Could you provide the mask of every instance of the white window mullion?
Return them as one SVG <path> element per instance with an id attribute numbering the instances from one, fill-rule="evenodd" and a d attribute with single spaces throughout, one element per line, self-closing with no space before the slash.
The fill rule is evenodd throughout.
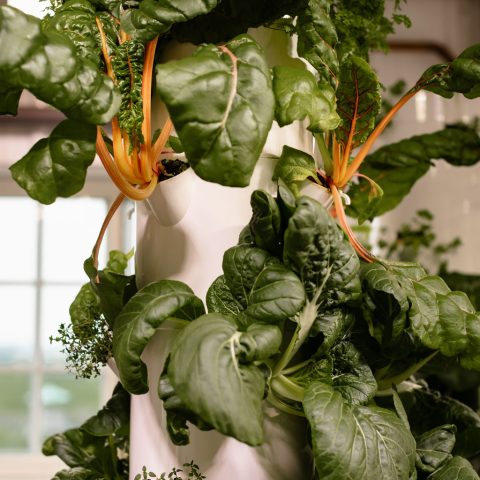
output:
<path id="1" fill-rule="evenodd" d="M 32 378 L 31 383 L 32 387 L 31 402 L 31 415 L 30 438 L 29 444 L 31 451 L 36 452 L 41 450 L 42 418 L 42 395 L 43 373 L 43 360 L 41 344 L 41 332 L 42 288 L 42 257 L 43 235 L 43 206 L 38 204 L 37 238 L 36 294 L 34 352 Z"/>

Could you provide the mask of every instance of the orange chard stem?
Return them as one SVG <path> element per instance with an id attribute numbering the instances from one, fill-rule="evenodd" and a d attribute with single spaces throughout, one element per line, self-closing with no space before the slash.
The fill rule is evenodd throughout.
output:
<path id="1" fill-rule="evenodd" d="M 138 201 L 143 200 L 149 196 L 156 187 L 158 179 L 156 175 L 152 178 L 151 182 L 140 187 L 136 188 L 125 180 L 120 173 L 116 165 L 113 161 L 103 138 L 100 127 L 97 127 L 97 138 L 96 149 L 104 167 L 114 183 L 121 192 L 133 200 L 137 200 Z"/>
<path id="2" fill-rule="evenodd" d="M 104 220 L 102 226 L 93 250 L 93 263 L 94 267 L 98 270 L 98 261 L 99 251 L 105 234 L 109 224 L 114 215 L 122 203 L 125 198 L 125 194 L 120 193 L 116 198 L 110 207 Z M 95 282 L 98 283 L 98 276 Z"/>
<path id="3" fill-rule="evenodd" d="M 375 262 L 376 257 L 364 247 L 356 237 L 349 224 L 348 223 L 340 194 L 338 189 L 335 184 L 331 181 L 329 186 L 331 190 L 335 208 L 337 218 L 342 228 L 346 234 L 351 244 L 359 256 L 369 263 Z"/>
<path id="4" fill-rule="evenodd" d="M 170 118 L 168 118 L 165 123 L 158 138 L 153 147 L 152 156 L 151 155 L 152 162 L 151 167 L 153 170 L 157 170 L 157 162 L 159 162 L 161 154 L 168 140 L 170 135 L 173 128 L 173 124 Z"/>
<path id="5" fill-rule="evenodd" d="M 122 137 L 122 133 L 118 121 L 117 117 L 112 118 L 112 132 L 113 140 L 114 160 L 117 165 L 120 172 L 125 178 L 129 182 L 133 184 L 140 184 L 145 182 L 141 177 L 137 177 L 128 161 L 128 155 L 125 151 L 125 146 Z"/>
<path id="6" fill-rule="evenodd" d="M 347 169 L 350 156 L 352 149 L 354 135 L 357 121 L 358 106 L 359 100 L 358 85 L 358 81 L 355 77 L 355 105 L 351 125 L 348 138 L 347 143 L 344 150 L 343 157 L 341 163 L 341 167 L 339 173 L 339 180 L 343 178 Z"/>
<path id="7" fill-rule="evenodd" d="M 409 92 L 399 100 L 379 123 L 370 135 L 366 142 L 363 145 L 355 158 L 349 166 L 337 185 L 341 188 L 345 186 L 359 168 L 376 140 L 385 129 L 396 114 L 419 90 L 414 90 Z"/>
<path id="8" fill-rule="evenodd" d="M 115 76 L 114 74 L 110 56 L 108 50 L 106 38 L 101 21 L 97 16 L 96 18 L 96 22 L 100 35 L 101 40 L 103 57 L 104 57 L 107 69 L 107 73 L 109 77 L 113 80 L 115 80 Z"/>
<path id="9" fill-rule="evenodd" d="M 333 180 L 335 184 L 338 184 L 340 171 L 341 169 L 341 146 L 338 142 L 335 135 L 333 137 L 332 149 L 333 161 Z"/>
<path id="10" fill-rule="evenodd" d="M 144 179 L 148 181 L 154 176 L 152 171 L 151 144 L 152 135 L 151 128 L 151 98 L 153 71 L 154 57 L 158 39 L 158 36 L 147 44 L 145 53 L 144 68 L 142 78 L 142 90 L 143 112 L 144 119 L 142 125 L 142 132 L 144 139 L 144 144 L 141 150 L 141 166 L 140 170 Z"/>

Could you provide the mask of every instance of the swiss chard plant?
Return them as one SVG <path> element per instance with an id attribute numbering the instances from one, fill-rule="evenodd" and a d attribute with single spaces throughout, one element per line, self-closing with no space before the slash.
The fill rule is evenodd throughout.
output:
<path id="1" fill-rule="evenodd" d="M 480 372 L 480 315 L 465 293 L 454 291 L 438 276 L 428 274 L 419 263 L 394 262 L 375 257 L 355 236 L 345 212 L 362 222 L 395 207 L 437 158 L 459 166 L 472 165 L 480 159 L 480 138 L 474 128 L 459 124 L 370 151 L 397 112 L 422 89 L 448 98 L 459 93 L 470 99 L 480 96 L 480 45 L 470 47 L 449 63 L 431 66 L 379 121 L 381 83 L 368 62 L 368 51 L 383 47 L 395 23 L 407 23 L 396 0 L 392 19 L 385 17 L 383 0 L 54 0 L 50 14 L 40 21 L 12 7 L 0 6 L 0 114 L 16 114 L 21 93 L 26 89 L 67 117 L 10 169 L 13 177 L 34 199 L 47 204 L 79 192 L 96 153 L 120 193 L 108 214 L 91 255 L 84 266 L 89 279 L 71 306 L 72 328 L 62 327 L 59 335 L 75 372 L 88 378 L 113 355 L 123 388 L 131 394 L 147 393 L 149 372 L 141 356 L 151 337 L 166 323 L 178 331 L 158 381 L 158 394 L 165 408 L 169 435 L 176 446 L 189 443 L 189 424 L 217 431 L 255 447 L 265 442 L 264 407 L 267 403 L 288 415 L 301 416 L 309 427 L 309 442 L 317 478 L 335 480 L 371 478 L 449 480 L 479 479 L 469 460 L 480 454 L 480 416 L 458 400 L 437 393 L 419 378 L 427 365 L 438 362 Z M 233 187 L 247 186 L 274 120 L 282 127 L 301 120 L 314 138 L 320 154 L 315 157 L 285 145 L 272 176 L 279 182 L 276 198 L 259 189 L 251 195 L 252 218 L 223 258 L 223 274 L 213 281 L 204 303 L 185 283 L 165 278 L 137 290 L 134 278 L 123 274 L 127 257 L 114 252 L 105 270 L 98 269 L 98 251 L 109 221 L 125 197 L 141 202 L 163 181 L 186 167 L 167 159 L 172 152 L 184 152 L 189 167 L 205 180 Z M 61 472 L 56 478 L 124 478 L 126 466 L 121 462 L 97 463 L 123 439 L 109 411 L 77 430 L 46 440 L 45 453 L 58 453 L 74 471 Z M 297 59 L 288 65 L 268 65 L 263 49 L 246 30 L 262 26 L 297 36 Z M 200 45 L 193 55 L 172 62 L 160 61 L 173 40 Z M 153 92 L 168 109 L 168 119 L 154 132 Z M 329 209 L 301 191 L 311 183 L 333 200 Z"/>

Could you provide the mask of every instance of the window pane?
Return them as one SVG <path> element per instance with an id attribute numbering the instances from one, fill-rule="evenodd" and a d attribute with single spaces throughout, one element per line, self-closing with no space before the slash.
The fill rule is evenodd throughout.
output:
<path id="1" fill-rule="evenodd" d="M 19 9 L 20 9 L 26 13 L 39 17 L 43 17 L 45 15 L 44 10 L 47 5 L 46 3 L 38 0 L 8 0 L 8 4 Z"/>
<path id="2" fill-rule="evenodd" d="M 46 286 L 42 289 L 41 300 L 41 342 L 44 361 L 48 364 L 57 363 L 64 364 L 65 359 L 65 355 L 59 351 L 63 348 L 60 343 L 54 341 L 51 345 L 49 340 L 50 336 L 56 337 L 60 323 L 70 323 L 69 308 L 80 288 L 80 285 L 76 286 Z"/>
<path id="3" fill-rule="evenodd" d="M 107 205 L 105 200 L 100 198 L 72 198 L 70 199 L 59 199 L 52 205 L 43 208 L 42 270 L 42 278 L 46 281 L 71 281 L 85 283 L 87 279 L 83 270 L 83 262 L 91 253 L 107 211 Z M 100 258 L 100 264 L 104 263 L 107 242 L 105 238 Z"/>
<path id="4" fill-rule="evenodd" d="M 18 363 L 30 361 L 33 355 L 35 332 L 35 288 L 28 286 L 0 286 L 0 315 L 2 326 L 0 338 L 0 365 Z"/>
<path id="5" fill-rule="evenodd" d="M 0 450 L 3 454 L 7 451 L 24 451 L 28 449 L 28 440 L 29 434 L 28 430 L 29 422 L 30 386 L 30 379 L 27 373 L 0 372 Z"/>
<path id="6" fill-rule="evenodd" d="M 0 270 L 0 281 L 34 281 L 36 274 L 36 266 L 37 250 L 36 246 L 37 236 L 37 220 L 38 208 L 34 201 L 30 199 L 21 197 L 0 197 L 0 217 L 4 227 L 0 236 L 0 251 L 3 252 L 2 257 L 2 264 Z"/>
<path id="7" fill-rule="evenodd" d="M 96 413 L 100 407 L 100 378 L 87 380 L 81 379 L 77 379 L 72 375 L 60 373 L 47 373 L 44 377 L 44 381 L 42 389 L 43 417 L 43 425 L 42 440 L 55 433 L 62 432 L 67 429 L 80 426 L 83 422 Z"/>

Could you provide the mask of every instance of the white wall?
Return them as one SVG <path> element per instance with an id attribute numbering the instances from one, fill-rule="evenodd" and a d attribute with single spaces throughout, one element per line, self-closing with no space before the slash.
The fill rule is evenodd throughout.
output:
<path id="1" fill-rule="evenodd" d="M 463 272 L 480 273 L 480 257 L 476 245 L 480 236 L 480 163 L 472 167 L 453 167 L 439 160 L 434 168 L 414 186 L 410 195 L 393 211 L 381 217 L 379 222 L 393 230 L 402 223 L 409 221 L 417 210 L 427 207 L 435 216 L 434 229 L 441 241 L 448 241 L 458 235 L 464 243 L 457 255 L 450 261 L 450 267 Z M 480 42 L 480 3 L 476 0 L 413 0 L 404 9 L 414 23 L 411 29 L 400 29 L 393 39 L 405 41 L 435 41 L 443 44 L 456 56 L 469 45 Z M 394 121 L 393 127 L 387 131 L 379 145 L 417 134 L 431 132 L 442 128 L 445 123 L 461 120 L 467 121 L 475 116 L 480 116 L 480 100 L 468 101 L 462 97 L 446 100 L 429 93 L 421 93 L 401 111 Z M 433 51 L 413 51 L 394 50 L 387 56 L 379 53 L 372 55 L 372 60 L 382 82 L 387 86 L 399 79 L 405 79 L 408 85 L 412 85 L 429 65 L 446 61 Z"/>

